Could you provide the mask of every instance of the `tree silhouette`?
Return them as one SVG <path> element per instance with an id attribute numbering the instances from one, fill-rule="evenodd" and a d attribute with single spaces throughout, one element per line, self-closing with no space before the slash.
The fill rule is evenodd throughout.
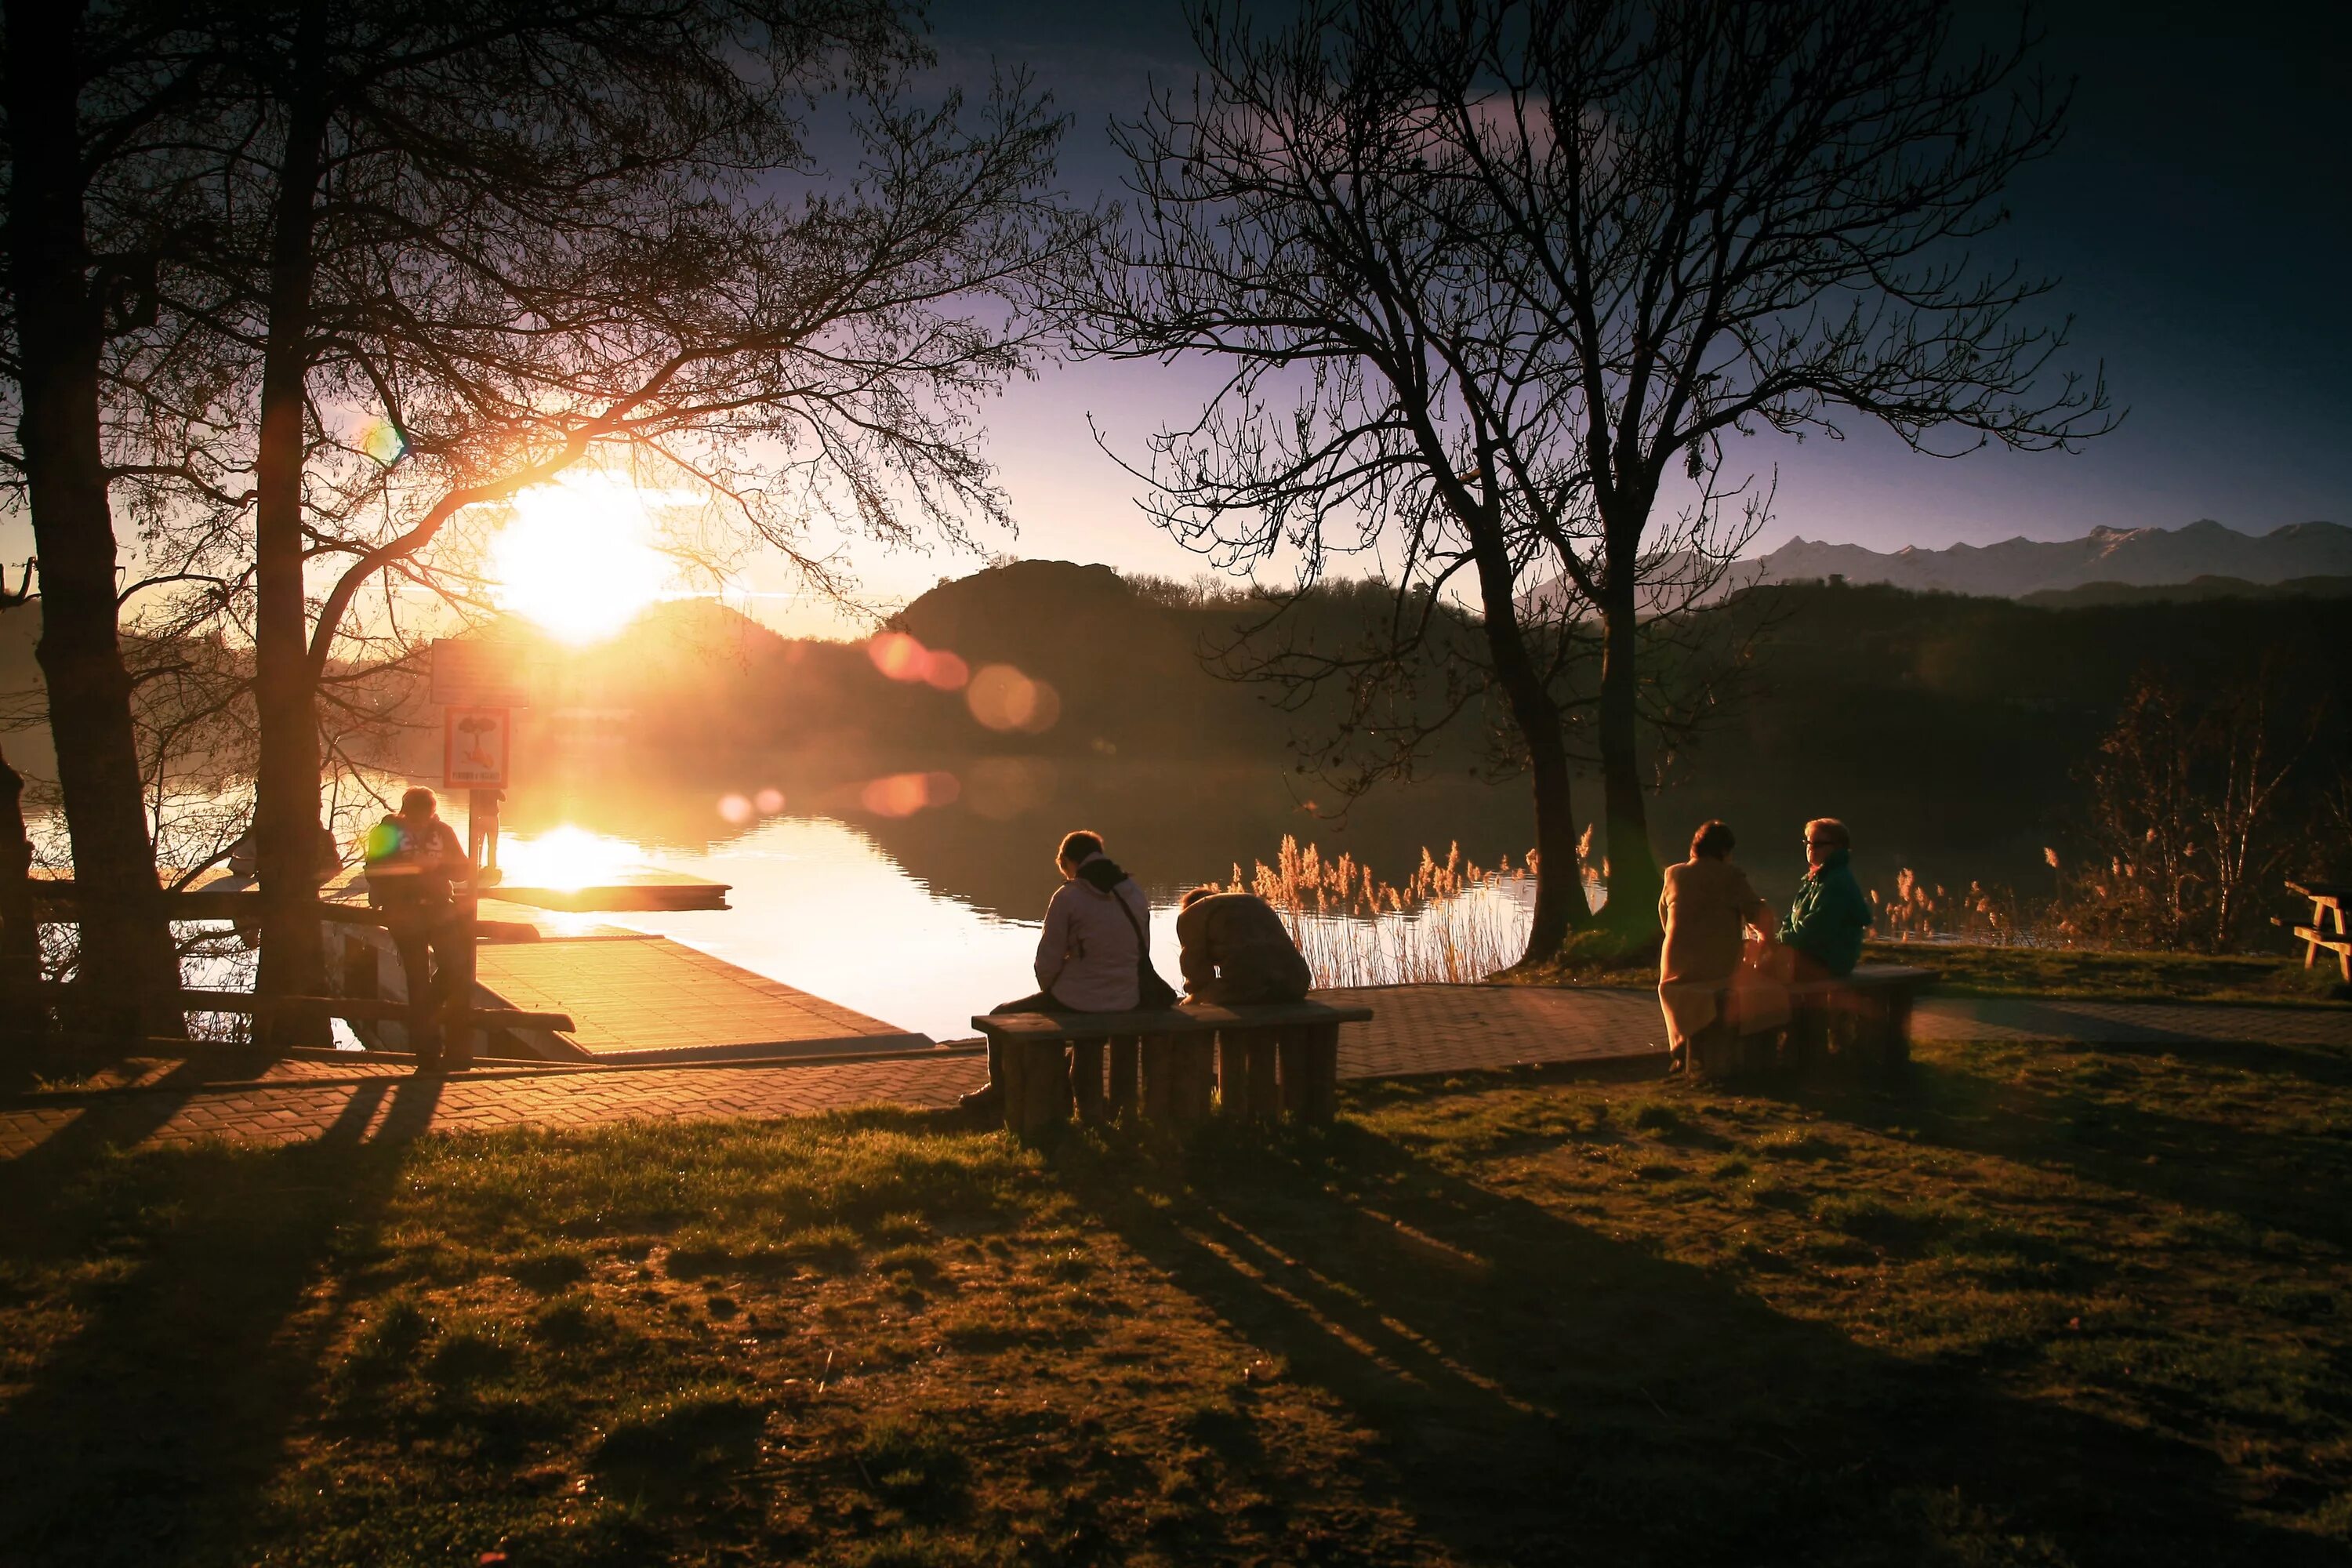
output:
<path id="1" fill-rule="evenodd" d="M 2108 427 L 2104 384 L 2053 371 L 2065 331 L 2023 319 L 2049 282 L 1971 260 L 1967 244 L 1996 225 L 2007 176 L 2055 142 L 2063 102 L 2021 77 L 2032 39 L 1973 56 L 1955 49 L 1947 5 L 1862 0 L 1598 0 L 1594 4 L 1321 0 L 1287 26 L 1262 33 L 1232 4 L 1194 17 L 1204 73 L 1188 98 L 1163 91 L 1120 139 L 1132 165 L 1132 220 L 1079 308 L 1092 351 L 1131 356 L 1217 355 L 1233 367 L 1200 419 L 1153 442 L 1154 516 L 1180 540 L 1239 567 L 1295 554 L 1310 581 L 1335 553 L 1375 552 L 1403 584 L 1477 605 L 1486 668 L 1522 737 L 1533 778 L 1543 870 L 1528 958 L 1549 958 L 1589 914 L 1575 882 L 1571 766 L 1555 667 L 1587 628 L 1598 643 L 1591 714 L 1608 822 L 1609 922 L 1625 946 L 1654 940 L 1659 873 L 1648 835 L 1642 742 L 1643 625 L 1702 595 L 1769 506 L 1770 488 L 1737 477 L 1735 436 L 1837 434 L 1849 415 L 1880 422 L 1920 449 L 2063 446 Z"/>
<path id="2" fill-rule="evenodd" d="M 390 595 L 373 623 L 354 624 L 359 596 L 394 573 L 463 608 L 479 606 L 470 584 L 436 568 L 435 547 L 458 518 L 586 464 L 703 494 L 722 528 L 785 552 L 823 586 L 835 577 L 808 531 L 824 519 L 887 541 L 952 532 L 1002 508 L 967 418 L 973 402 L 1023 365 L 1035 335 L 1014 299 L 1028 270 L 1067 243 L 1066 219 L 1041 196 L 1061 126 L 1024 80 L 1003 82 L 973 110 L 954 95 L 920 101 L 921 42 L 886 0 L 772 5 L 720 0 L 435 0 L 404 2 L 222 6 L 210 24 L 238 97 L 209 133 L 218 204 L 164 282 L 166 307 L 206 325 L 230 408 L 248 408 L 250 495 L 180 522 L 176 538 L 224 584 L 257 648 L 264 992 L 310 992 L 322 963 L 309 869 L 321 791 L 318 710 L 332 700 L 336 661 L 396 626 Z M 831 153 L 813 150 L 819 116 Z"/>

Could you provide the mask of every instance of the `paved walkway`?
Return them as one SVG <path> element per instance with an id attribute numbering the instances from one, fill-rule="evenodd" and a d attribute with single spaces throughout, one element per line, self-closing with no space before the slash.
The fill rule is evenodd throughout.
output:
<path id="1" fill-rule="evenodd" d="M 20 1095 L 0 1102 L 0 1158 L 62 1158 L 94 1146 L 223 1137 L 286 1142 L 399 1139 L 433 1131 L 530 1125 L 575 1127 L 635 1118 L 779 1117 L 872 1103 L 942 1108 L 984 1079 L 977 1053 L 953 1049 L 860 1060 L 748 1066 L 509 1068 L 432 1080 L 379 1062 L 282 1062 L 256 1082 L 250 1067 L 163 1063 L 103 1090 Z M 1648 992 L 1495 986 L 1412 986 L 1335 994 L 1375 1006 L 1377 1020 L 1342 1032 L 1340 1076 L 1355 1079 L 1490 1069 L 1525 1063 L 1621 1060 L 1661 1054 L 1657 1005 Z M 2035 1039 L 2155 1045 L 2239 1040 L 2352 1049 L 2352 1009 L 2270 1008 L 2185 1004 L 2111 1004 L 2020 998 L 1924 1001 L 1915 1017 L 1915 1037 L 1923 1040 Z"/>

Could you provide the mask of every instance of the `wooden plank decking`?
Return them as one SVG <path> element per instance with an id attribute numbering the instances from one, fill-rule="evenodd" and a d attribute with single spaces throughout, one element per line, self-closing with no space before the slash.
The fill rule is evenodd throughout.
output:
<path id="1" fill-rule="evenodd" d="M 520 1054 L 556 1060 L 641 1064 L 929 1051 L 935 1044 L 929 1037 L 878 1020 L 664 938 L 515 901 L 516 889 L 501 887 L 479 900 L 478 916 L 493 938 L 476 946 L 476 1005 L 568 1014 L 577 1026 L 570 1031 L 508 1030 L 491 1054 Z M 362 940 L 377 951 L 376 978 L 385 996 L 405 996 L 404 982 L 388 937 L 380 930 L 337 926 L 336 940 Z M 331 902 L 364 903 L 364 881 L 352 877 L 324 891 Z M 396 1048 L 404 1044 L 404 1030 L 394 1023 L 361 1037 Z M 670 886 L 688 889 L 696 880 L 663 872 Z M 721 884 L 698 884 L 723 895 Z M 558 996 L 562 1005 L 538 1005 Z"/>
<path id="2" fill-rule="evenodd" d="M 929 1037 L 901 1029 L 664 938 L 646 935 L 630 941 L 550 938 L 530 942 L 483 944 L 477 951 L 477 986 L 507 1005 L 540 1011 L 539 999 L 561 997 L 578 1027 L 557 1037 L 579 1058 L 615 1064 L 929 1050 Z"/>

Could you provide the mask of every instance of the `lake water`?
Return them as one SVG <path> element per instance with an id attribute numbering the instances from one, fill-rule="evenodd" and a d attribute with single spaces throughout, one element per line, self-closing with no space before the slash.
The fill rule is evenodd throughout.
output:
<path id="1" fill-rule="evenodd" d="M 1426 844 L 1442 858 L 1452 841 L 1482 865 L 1524 855 L 1528 811 L 1523 787 L 1456 779 L 1397 790 L 1366 802 L 1342 824 L 1321 819 L 1287 776 L 1268 769 L 983 758 L 931 766 L 812 773 L 803 767 L 730 757 L 693 773 L 621 779 L 579 767 L 514 791 L 505 808 L 500 860 L 511 884 L 582 884 L 628 864 L 649 863 L 730 885 L 730 910 L 583 917 L 665 935 L 745 968 L 936 1038 L 969 1037 L 971 1015 L 1035 989 L 1031 966 L 1045 905 L 1059 880 L 1051 859 L 1064 830 L 1091 827 L 1152 895 L 1152 951 L 1162 973 L 1175 977 L 1174 908 L 1184 889 L 1276 859 L 1286 832 L 1355 856 L 1385 880 L 1404 881 Z M 1470 931 L 1490 950 L 1522 936 L 1532 882 L 1500 880 L 1470 892 L 1437 917 L 1388 921 L 1387 946 Z M 1309 952 L 1326 959 L 1349 922 L 1323 920 Z M 444 810 L 462 828 L 462 802 Z"/>

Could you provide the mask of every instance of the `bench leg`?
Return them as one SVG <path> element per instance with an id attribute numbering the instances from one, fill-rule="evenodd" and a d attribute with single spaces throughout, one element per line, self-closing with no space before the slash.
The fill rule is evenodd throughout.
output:
<path id="1" fill-rule="evenodd" d="M 1827 1061 L 1831 1018 L 1829 1011 L 1818 1004 L 1810 1002 L 1793 1010 L 1790 1030 L 1792 1064 L 1800 1078 L 1811 1078 L 1819 1075 Z"/>
<path id="2" fill-rule="evenodd" d="M 1145 1036 L 1139 1044 L 1141 1114 L 1148 1121 L 1165 1122 L 1172 1119 L 1180 1066 L 1178 1037 Z"/>
<path id="3" fill-rule="evenodd" d="M 1241 1111 L 1249 1121 L 1268 1121 L 1278 1119 L 1280 1111 L 1277 1058 L 1279 1029 L 1254 1028 L 1242 1031 L 1244 1081 Z"/>
<path id="4" fill-rule="evenodd" d="M 1216 1084 L 1215 1042 L 1209 1035 L 1180 1036 L 1170 1042 L 1175 1065 L 1171 1077 L 1171 1089 L 1167 1112 L 1171 1123 L 1180 1127 L 1195 1126 L 1211 1116 Z"/>
<path id="5" fill-rule="evenodd" d="M 1110 1115 L 1132 1117 L 1139 1110 L 1139 1038 L 1135 1037 L 1117 1037 L 1109 1041 L 1108 1092 Z"/>
<path id="6" fill-rule="evenodd" d="M 1010 1046 L 1007 1054 L 1023 1058 L 1017 1076 L 1019 1085 L 1017 1125 L 1011 1121 L 1016 1096 L 1007 1091 L 1008 1122 L 1024 1137 L 1037 1137 L 1066 1121 L 1071 1110 L 1070 1083 L 1066 1063 L 1067 1046 L 1060 1041 L 1024 1041 Z"/>
<path id="7" fill-rule="evenodd" d="M 1905 990 L 1888 998 L 1883 1027 L 1883 1071 L 1891 1079 L 1906 1077 L 1911 1068 L 1911 1019 L 1913 1004 L 1910 993 Z"/>
<path id="8" fill-rule="evenodd" d="M 1303 1121 L 1307 1115 L 1308 1059 L 1310 1052 L 1309 1038 L 1312 1026 L 1286 1026 L 1279 1031 L 1277 1047 L 1278 1071 L 1281 1110 L 1284 1114 Z"/>
<path id="9" fill-rule="evenodd" d="M 1313 1025 L 1306 1027 L 1306 1079 L 1301 1114 L 1310 1122 L 1328 1125 L 1336 1115 L 1337 1063 L 1339 1025 Z"/>
<path id="10" fill-rule="evenodd" d="M 1070 1081 L 1074 1103 L 1080 1120 L 1090 1121 L 1102 1121 L 1105 1111 L 1105 1040 L 1072 1042 L 1070 1052 Z"/>
<path id="11" fill-rule="evenodd" d="M 1016 1039 L 1002 1039 L 992 1037 L 989 1041 L 989 1079 L 996 1089 L 1003 1128 L 1017 1136 L 1025 1133 L 1025 1099 L 1024 1075 L 1026 1053 Z"/>

